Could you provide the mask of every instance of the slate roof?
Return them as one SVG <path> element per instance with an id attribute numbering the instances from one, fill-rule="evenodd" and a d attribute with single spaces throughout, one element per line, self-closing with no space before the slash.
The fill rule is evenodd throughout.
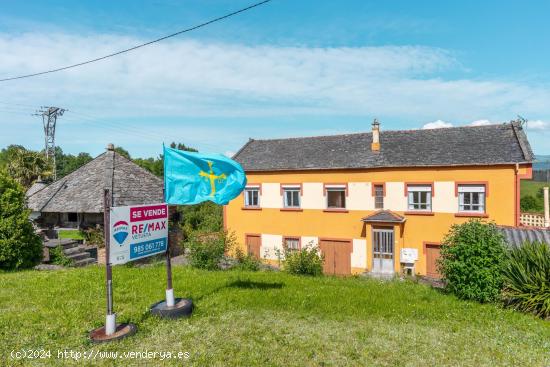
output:
<path id="1" fill-rule="evenodd" d="M 250 140 L 232 157 L 241 164 L 246 171 L 264 171 L 326 169 L 352 169 L 386 167 L 490 165 L 529 163 L 535 159 L 524 131 L 519 123 L 513 122 L 503 124 L 433 129 L 390 131 L 380 131 L 380 152 L 371 152 L 372 132 L 340 135 L 281 139 L 263 140 Z"/>
<path id="2" fill-rule="evenodd" d="M 404 217 L 389 210 L 381 210 L 372 214 L 361 219 L 364 222 L 374 222 L 395 223 L 402 223 L 406 220 Z"/>
<path id="3" fill-rule="evenodd" d="M 68 175 L 36 191 L 27 195 L 27 205 L 31 210 L 41 212 L 64 212 L 103 213 L 103 192 L 106 185 L 112 186 L 113 198 L 113 206 L 137 205 L 163 202 L 163 181 L 118 153 L 111 151 L 107 151 Z M 106 167 L 110 173 L 106 181 Z"/>
<path id="4" fill-rule="evenodd" d="M 542 242 L 548 244 L 550 247 L 550 229 L 538 228 L 532 228 L 512 227 L 500 226 L 499 229 L 501 231 L 509 245 L 516 247 L 521 246 L 525 242 Z"/>

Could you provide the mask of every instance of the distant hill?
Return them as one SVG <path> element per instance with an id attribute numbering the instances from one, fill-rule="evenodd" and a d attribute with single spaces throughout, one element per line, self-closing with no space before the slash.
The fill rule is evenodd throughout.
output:
<path id="1" fill-rule="evenodd" d="M 550 155 L 535 155 L 536 159 L 536 160 L 533 164 L 533 170 L 545 170 L 550 169 Z"/>

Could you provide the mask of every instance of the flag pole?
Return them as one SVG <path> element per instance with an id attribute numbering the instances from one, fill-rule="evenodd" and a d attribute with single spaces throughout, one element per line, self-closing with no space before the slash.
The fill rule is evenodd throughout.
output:
<path id="1" fill-rule="evenodd" d="M 166 204 L 168 211 L 168 236 L 167 247 L 165 255 L 166 271 L 166 278 L 167 276 L 165 295 L 165 300 L 157 302 L 150 307 L 151 314 L 164 318 L 174 319 L 182 317 L 188 317 L 191 315 L 193 308 L 193 303 L 191 299 L 187 298 L 175 298 L 174 294 L 172 276 L 172 272 L 171 255 L 170 250 L 174 240 L 174 235 L 170 228 L 170 221 L 173 224 L 178 221 L 177 207 Z M 166 191 L 163 187 L 163 196 L 166 203 Z"/>
<path id="2" fill-rule="evenodd" d="M 174 291 L 173 292 L 172 278 L 171 253 L 170 255 L 171 243 L 173 238 L 170 234 L 170 230 L 169 228 L 168 236 L 168 240 L 166 254 L 166 272 L 167 276 L 166 297 L 166 307 L 174 307 L 175 304 Z M 172 207 L 168 206 L 169 221 L 173 219 L 171 211 Z"/>

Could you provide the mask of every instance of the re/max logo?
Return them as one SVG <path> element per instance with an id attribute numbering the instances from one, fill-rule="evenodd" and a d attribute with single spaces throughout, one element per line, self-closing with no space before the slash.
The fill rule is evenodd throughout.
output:
<path id="1" fill-rule="evenodd" d="M 139 234 L 148 233 L 161 230 L 166 229 L 166 223 L 165 221 L 161 221 L 159 222 L 144 223 L 137 225 L 132 225 L 132 234 Z"/>

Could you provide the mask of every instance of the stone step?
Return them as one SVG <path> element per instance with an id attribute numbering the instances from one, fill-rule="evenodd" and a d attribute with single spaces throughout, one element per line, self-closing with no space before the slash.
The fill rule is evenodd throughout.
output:
<path id="1" fill-rule="evenodd" d="M 68 259 L 72 260 L 73 262 L 73 263 L 77 261 L 91 258 L 87 252 L 76 252 L 78 253 L 73 253 L 69 255 L 66 255 Z"/>
<path id="2" fill-rule="evenodd" d="M 64 248 L 62 249 L 67 249 L 75 247 L 77 247 L 80 245 L 78 241 L 68 239 L 64 239 L 58 240 L 60 239 L 56 239 L 54 240 L 49 240 L 44 242 L 44 246 L 48 247 L 49 248 L 54 248 L 60 246 Z"/>
<path id="3" fill-rule="evenodd" d="M 75 267 L 81 267 L 96 263 L 96 260 L 90 257 L 82 260 L 75 261 L 72 266 Z"/>
<path id="4" fill-rule="evenodd" d="M 76 246 L 76 247 L 63 248 L 63 253 L 67 256 L 78 253 L 82 253 L 86 251 L 80 246 Z"/>

